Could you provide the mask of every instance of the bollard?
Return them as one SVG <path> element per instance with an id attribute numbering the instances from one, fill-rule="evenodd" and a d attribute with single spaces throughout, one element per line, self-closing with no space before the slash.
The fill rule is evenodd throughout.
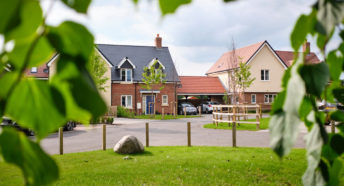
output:
<path id="1" fill-rule="evenodd" d="M 235 147 L 236 147 L 236 116 L 235 112 L 236 114 L 236 110 L 234 107 L 233 112 L 233 116 L 235 117 L 233 117 L 232 132 L 232 146 Z"/>
<path id="2" fill-rule="evenodd" d="M 149 147 L 149 123 L 148 122 L 145 124 L 146 128 L 146 147 Z"/>
<path id="3" fill-rule="evenodd" d="M 330 124 L 331 122 L 331 131 L 334 135 L 335 131 L 335 121 L 333 120 L 331 120 Z"/>
<path id="4" fill-rule="evenodd" d="M 59 130 L 59 154 L 62 155 L 63 155 L 63 127 L 60 127 Z"/>
<path id="5" fill-rule="evenodd" d="M 199 106 L 199 116 L 203 115 L 202 114 L 201 106 Z"/>
<path id="6" fill-rule="evenodd" d="M 162 119 L 164 119 L 164 108 L 162 108 Z"/>
<path id="7" fill-rule="evenodd" d="M 187 135 L 188 147 L 191 147 L 191 123 L 189 122 L 187 122 Z"/>
<path id="8" fill-rule="evenodd" d="M 106 148 L 106 124 L 103 124 L 102 127 L 102 148 L 105 152 Z"/>

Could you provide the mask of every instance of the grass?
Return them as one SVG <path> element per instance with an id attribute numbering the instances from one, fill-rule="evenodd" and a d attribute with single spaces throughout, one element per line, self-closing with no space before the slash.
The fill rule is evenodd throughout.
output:
<path id="1" fill-rule="evenodd" d="M 162 119 L 162 115 L 160 114 L 156 114 L 155 117 L 155 119 L 153 115 L 138 115 L 133 117 L 136 119 L 148 119 L 163 120 L 167 120 L 176 119 L 185 118 L 185 116 L 183 115 L 176 115 L 176 118 L 173 117 L 173 115 L 164 115 L 164 119 Z M 186 115 L 186 118 L 192 118 L 199 117 L 201 116 L 195 115 Z"/>
<path id="2" fill-rule="evenodd" d="M 216 125 L 212 123 L 208 124 L 205 124 L 203 127 L 205 128 L 218 129 L 222 129 L 231 130 L 232 128 L 232 124 L 229 128 L 228 123 L 221 123 L 219 121 L 218 126 L 217 128 Z M 256 131 L 256 124 L 250 124 L 240 123 L 240 126 L 237 125 L 237 130 L 245 130 Z M 260 121 L 260 130 L 267 129 L 269 125 L 269 122 L 270 118 L 262 118 Z M 250 119 L 246 121 L 256 121 L 256 119 Z"/>
<path id="3" fill-rule="evenodd" d="M 148 147 L 144 154 L 131 155 L 132 159 L 128 160 L 123 159 L 124 155 L 118 155 L 111 150 L 103 151 L 96 151 L 80 153 L 75 153 L 53 156 L 59 165 L 60 169 L 60 179 L 53 185 L 301 185 L 301 178 L 306 168 L 305 149 L 293 149 L 291 154 L 281 161 L 269 148 L 253 148 L 209 147 L 195 147 Z M 19 169 L 3 162 L 0 162 L 0 185 L 23 185 L 23 180 Z M 344 172 L 341 180 L 344 184 Z"/>

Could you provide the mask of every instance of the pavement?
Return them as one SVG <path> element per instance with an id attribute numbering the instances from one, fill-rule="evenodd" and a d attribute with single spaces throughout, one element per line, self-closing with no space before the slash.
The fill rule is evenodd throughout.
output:
<path id="1" fill-rule="evenodd" d="M 192 146 L 232 146 L 232 131 L 230 130 L 209 129 L 203 128 L 203 124 L 212 123 L 212 115 L 210 114 L 201 117 L 193 118 L 187 118 L 171 120 L 150 120 L 138 119 L 116 118 L 113 125 L 107 125 L 106 131 L 107 139 L 106 138 L 107 148 L 112 148 L 124 135 L 135 135 L 145 146 L 145 123 L 149 121 L 149 130 L 150 146 L 183 146 L 187 145 L 187 122 L 191 122 L 191 142 Z M 79 125 L 72 131 L 68 131 L 64 132 L 64 153 L 80 152 L 96 150 L 100 150 L 102 146 L 102 130 L 101 125 L 93 125 L 87 126 Z M 261 130 L 259 131 L 237 131 L 237 147 L 269 147 L 269 130 Z M 54 133 L 41 141 L 41 145 L 45 151 L 51 154 L 58 154 L 59 152 L 58 134 Z M 303 139 L 308 130 L 304 126 L 300 126 L 300 132 L 294 147 L 299 148 L 304 148 L 305 144 Z"/>

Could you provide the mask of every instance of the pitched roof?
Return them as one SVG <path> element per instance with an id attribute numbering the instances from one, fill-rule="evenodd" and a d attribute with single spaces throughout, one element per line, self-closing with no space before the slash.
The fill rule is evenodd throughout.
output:
<path id="1" fill-rule="evenodd" d="M 116 66 L 126 57 L 137 67 L 133 71 L 133 81 L 141 81 L 144 67 L 149 65 L 149 64 L 154 58 L 158 58 L 159 61 L 163 64 L 166 69 L 165 74 L 166 72 L 166 79 L 168 82 L 179 81 L 178 75 L 169 51 L 168 47 L 157 48 L 154 46 L 144 46 L 122 45 L 118 45 L 98 44 L 97 47 L 101 54 L 113 65 L 111 75 L 111 79 L 114 81 L 120 81 L 120 71 Z"/>
<path id="2" fill-rule="evenodd" d="M 292 51 L 281 51 L 277 50 L 275 51 L 278 55 L 284 62 L 288 67 L 291 66 L 294 59 L 294 52 Z M 315 53 L 311 52 L 310 53 L 306 55 L 306 64 L 316 64 L 321 62 L 318 57 L 317 57 Z"/>
<path id="3" fill-rule="evenodd" d="M 219 94 L 223 95 L 225 91 L 224 87 L 223 86 L 218 77 L 204 76 L 179 76 L 179 78 L 181 82 L 181 87 L 177 89 L 177 93 L 180 95 L 206 95 Z"/>
<path id="4" fill-rule="evenodd" d="M 240 61 L 237 59 L 236 63 L 233 58 L 233 50 L 223 54 L 220 58 L 206 73 L 207 74 L 223 71 L 238 67 Z M 242 48 L 236 49 L 235 50 L 235 56 L 237 56 L 241 58 L 242 62 L 246 63 L 258 50 L 266 41 L 262 41 Z"/>

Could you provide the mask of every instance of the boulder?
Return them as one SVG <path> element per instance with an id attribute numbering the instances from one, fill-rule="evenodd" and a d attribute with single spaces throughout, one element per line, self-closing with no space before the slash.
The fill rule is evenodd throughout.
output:
<path id="1" fill-rule="evenodd" d="M 130 154 L 144 152 L 144 148 L 143 144 L 134 136 L 129 135 L 122 137 L 117 143 L 114 147 L 113 151 L 122 154 Z"/>

